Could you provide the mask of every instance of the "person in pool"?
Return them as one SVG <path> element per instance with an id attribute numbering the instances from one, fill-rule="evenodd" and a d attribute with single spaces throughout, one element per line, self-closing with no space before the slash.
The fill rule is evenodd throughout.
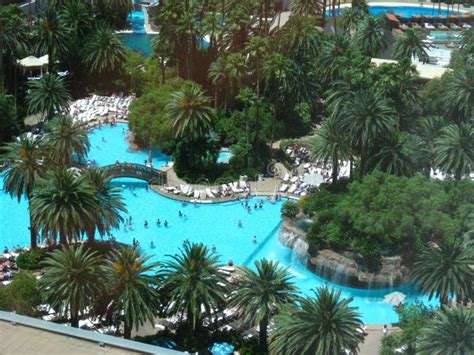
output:
<path id="1" fill-rule="evenodd" d="M 160 218 L 159 220 L 158 218 L 156 222 L 157 226 L 160 226 L 161 224 Z"/>
<path id="2" fill-rule="evenodd" d="M 182 217 L 183 215 L 181 211 L 178 212 L 179 217 Z"/>
<path id="3" fill-rule="evenodd" d="M 148 222 L 146 219 L 144 222 L 144 227 L 147 228 L 148 228 Z"/>
<path id="4" fill-rule="evenodd" d="M 154 249 L 155 247 L 154 243 L 155 242 L 151 241 L 150 246 L 151 249 Z"/>
<path id="5" fill-rule="evenodd" d="M 240 218 L 238 222 L 238 227 L 242 227 L 243 226 L 242 221 Z"/>
<path id="6" fill-rule="evenodd" d="M 254 243 L 257 243 L 257 238 L 255 235 L 252 239 Z"/>
<path id="7" fill-rule="evenodd" d="M 164 226 L 167 227 L 168 227 L 168 222 L 166 219 L 164 222 Z"/>
<path id="8" fill-rule="evenodd" d="M 216 247 L 214 244 L 211 248 L 211 251 L 214 252 L 216 251 Z"/>

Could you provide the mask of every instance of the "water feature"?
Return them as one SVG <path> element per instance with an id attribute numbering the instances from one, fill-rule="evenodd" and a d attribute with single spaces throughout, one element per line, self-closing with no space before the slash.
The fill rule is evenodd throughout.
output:
<path id="1" fill-rule="evenodd" d="M 369 4 L 369 12 L 373 15 L 378 15 L 387 13 L 391 13 L 404 18 L 411 18 L 415 15 L 430 16 L 440 16 L 438 15 L 447 16 L 453 14 L 461 14 L 457 11 L 449 11 L 443 8 L 439 13 L 437 6 L 430 5 L 426 6 L 422 4 L 419 6 L 412 4 L 405 6 L 404 4 L 390 5 L 373 5 Z M 325 11 L 328 17 L 332 16 L 332 10 Z M 347 7 L 344 7 L 339 11 L 344 12 Z M 339 12 L 336 8 L 336 16 L 339 16 Z"/>
<path id="2" fill-rule="evenodd" d="M 395 290 L 405 293 L 409 302 L 419 296 L 412 286 L 377 290 L 364 290 L 339 286 L 327 281 L 308 270 L 305 266 L 305 257 L 307 253 L 307 245 L 294 239 L 295 249 L 284 246 L 280 239 L 292 240 L 290 236 L 279 236 L 281 202 L 273 203 L 266 201 L 262 209 L 252 210 L 250 215 L 240 202 L 196 205 L 175 201 L 164 197 L 146 188 L 146 183 L 131 179 L 115 179 L 113 183 L 122 188 L 122 194 L 128 210 L 127 216 L 131 216 L 133 223 L 132 230 L 122 228 L 112 231 L 113 236 L 120 242 L 131 244 L 134 238 L 139 241 L 141 251 L 153 255 L 154 259 L 161 260 L 168 255 L 177 253 L 186 238 L 191 242 L 202 242 L 209 246 L 215 245 L 223 263 L 231 259 L 236 264 L 241 264 L 252 267 L 254 261 L 263 258 L 279 261 L 283 266 L 288 267 L 302 293 L 308 295 L 312 294 L 312 289 L 325 284 L 341 289 L 343 297 L 353 297 L 353 305 L 359 307 L 362 319 L 366 323 L 385 323 L 397 321 L 397 316 L 390 305 L 383 303 L 383 296 Z M 132 150 L 126 141 L 127 133 L 126 126 L 120 124 L 113 127 L 103 127 L 90 133 L 91 149 L 88 159 L 94 159 L 99 166 L 113 163 L 117 160 L 142 163 L 148 156 L 148 150 Z M 0 191 L 0 247 L 21 245 L 25 246 L 29 245 L 29 240 L 27 203 L 23 200 L 19 203 L 3 191 Z M 153 150 L 152 155 L 154 166 L 158 167 L 170 159 L 159 150 Z M 237 223 L 240 218 L 244 223 L 240 228 Z M 155 223 L 158 218 L 162 221 L 160 227 Z M 252 242 L 253 236 L 257 236 L 257 243 Z M 165 219 L 169 224 L 168 228 L 163 225 Z M 146 219 L 149 223 L 147 227 L 143 224 Z M 183 217 L 179 216 L 178 211 L 182 211 Z"/>

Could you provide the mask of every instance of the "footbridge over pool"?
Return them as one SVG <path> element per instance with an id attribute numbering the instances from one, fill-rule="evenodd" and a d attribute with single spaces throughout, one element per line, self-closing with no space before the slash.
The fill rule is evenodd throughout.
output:
<path id="1" fill-rule="evenodd" d="M 119 178 L 123 177 L 128 178 L 133 178 L 140 179 L 146 181 L 151 184 L 160 185 L 166 184 L 167 180 L 167 176 L 166 172 L 145 165 L 132 163 L 114 163 L 116 164 L 107 165 L 100 168 L 105 170 L 114 178 Z"/>

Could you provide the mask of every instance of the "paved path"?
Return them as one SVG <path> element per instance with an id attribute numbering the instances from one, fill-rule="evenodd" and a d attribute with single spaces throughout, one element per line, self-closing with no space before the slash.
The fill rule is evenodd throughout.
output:
<path id="1" fill-rule="evenodd" d="M 360 347 L 360 355 L 378 355 L 382 343 L 382 339 L 384 335 L 383 332 L 383 324 L 373 324 L 371 325 L 367 325 L 367 331 L 368 335 L 365 338 L 364 343 Z M 399 330 L 399 328 L 388 325 L 388 333 Z"/>

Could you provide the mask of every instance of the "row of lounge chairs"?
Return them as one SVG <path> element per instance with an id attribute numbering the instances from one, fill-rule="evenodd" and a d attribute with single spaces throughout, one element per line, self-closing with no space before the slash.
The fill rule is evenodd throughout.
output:
<path id="1" fill-rule="evenodd" d="M 425 22 L 422 27 L 419 23 L 413 22 L 414 23 L 407 24 L 403 24 L 403 23 L 399 26 L 401 30 L 407 30 L 411 29 L 416 30 L 435 30 L 446 31 L 450 30 L 455 31 L 459 31 L 463 29 L 470 29 L 471 25 L 467 23 L 462 23 L 462 27 L 456 24 L 444 24 L 439 22 L 437 23 L 433 23 Z"/>
<path id="2" fill-rule="evenodd" d="M 232 196 L 236 194 L 247 193 L 249 192 L 249 187 L 246 182 L 241 180 L 241 181 L 223 184 L 217 188 L 206 188 L 196 189 L 189 185 L 181 184 L 178 186 L 165 186 L 165 191 L 176 195 L 182 195 L 196 199 L 204 200 L 208 198 L 215 199 L 213 198 L 227 197 Z"/>

